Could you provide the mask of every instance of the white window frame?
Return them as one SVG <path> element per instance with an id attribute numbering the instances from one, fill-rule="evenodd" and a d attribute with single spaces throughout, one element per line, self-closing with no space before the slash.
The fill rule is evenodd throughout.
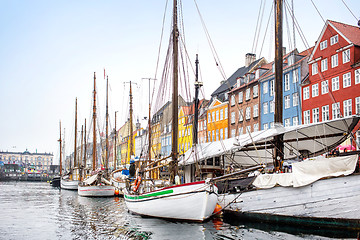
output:
<path id="1" fill-rule="evenodd" d="M 236 129 L 232 129 L 231 132 L 231 136 L 233 139 L 236 135 L 235 136 L 236 132 Z"/>
<path id="2" fill-rule="evenodd" d="M 243 121 L 243 109 L 240 109 L 239 112 L 239 122 Z"/>
<path id="3" fill-rule="evenodd" d="M 320 50 L 326 49 L 327 47 L 327 40 L 323 40 L 325 41 L 320 42 Z"/>
<path id="4" fill-rule="evenodd" d="M 231 99 L 230 103 L 231 101 L 231 106 L 235 106 L 235 96 L 236 95 L 232 94 L 230 99 Z"/>
<path id="5" fill-rule="evenodd" d="M 358 70 L 357 68 L 354 72 L 355 78 L 355 84 L 359 84 L 360 82 L 360 68 Z"/>
<path id="6" fill-rule="evenodd" d="M 339 90 L 340 85 L 339 82 L 339 78 L 338 76 L 333 78 L 332 79 L 332 91 L 336 91 Z"/>
<path id="7" fill-rule="evenodd" d="M 298 92 L 294 92 L 292 95 L 293 99 L 293 107 L 300 105 L 299 104 L 299 96 Z"/>
<path id="8" fill-rule="evenodd" d="M 326 57 L 325 59 L 321 60 L 321 72 L 323 72 L 327 70 L 328 70 L 328 62 Z"/>
<path id="9" fill-rule="evenodd" d="M 270 83 L 270 96 L 273 96 L 274 94 L 275 89 L 274 88 L 274 80 L 271 80 Z"/>
<path id="10" fill-rule="evenodd" d="M 259 112 L 258 109 L 258 104 L 257 104 L 253 106 L 253 118 L 259 117 L 257 116 L 259 115 L 258 112 Z"/>
<path id="11" fill-rule="evenodd" d="M 295 126 L 299 125 L 299 120 L 298 116 L 296 116 L 292 118 L 293 122 L 293 126 Z"/>
<path id="12" fill-rule="evenodd" d="M 258 123 L 254 123 L 253 127 L 254 131 L 255 132 L 259 131 L 259 124 Z"/>
<path id="13" fill-rule="evenodd" d="M 246 94 L 245 99 L 246 101 L 250 100 L 250 88 L 248 88 L 246 89 L 246 93 L 245 96 Z"/>
<path id="14" fill-rule="evenodd" d="M 307 110 L 303 112 L 304 120 L 304 124 L 309 124 L 310 122 L 310 110 Z"/>
<path id="15" fill-rule="evenodd" d="M 318 66 L 317 62 L 316 62 L 312 64 L 312 75 L 314 75 L 318 73 Z"/>
<path id="16" fill-rule="evenodd" d="M 342 52 L 343 64 L 344 64 L 348 62 L 350 62 L 350 49 L 347 49 Z"/>
<path id="17" fill-rule="evenodd" d="M 351 86 L 351 72 L 350 72 L 343 74 L 343 88 L 346 88 Z"/>
<path id="18" fill-rule="evenodd" d="M 313 109 L 312 110 L 312 115 L 313 123 L 318 123 L 319 121 L 319 108 L 315 108 Z"/>
<path id="19" fill-rule="evenodd" d="M 358 97 L 356 97 L 355 100 L 355 112 L 356 114 L 360 114 L 360 96 Z"/>
<path id="20" fill-rule="evenodd" d="M 299 77 L 298 76 L 298 69 L 294 69 L 293 72 L 293 83 L 299 82 L 298 81 Z"/>
<path id="21" fill-rule="evenodd" d="M 242 103 L 243 101 L 243 91 L 240 91 L 238 95 L 239 99 L 238 98 L 238 103 Z"/>
<path id="22" fill-rule="evenodd" d="M 318 96 L 319 94 L 319 92 L 318 83 L 314 84 L 312 86 L 312 96 L 313 98 Z"/>
<path id="23" fill-rule="evenodd" d="M 247 107 L 245 111 L 245 116 L 246 120 L 249 120 L 251 117 L 251 107 Z"/>
<path id="24" fill-rule="evenodd" d="M 303 99 L 306 100 L 310 98 L 310 87 L 308 86 L 306 87 L 304 87 L 303 90 Z"/>
<path id="25" fill-rule="evenodd" d="M 332 106 L 332 119 L 336 119 L 340 118 L 340 104 L 338 101 L 337 103 L 333 103 Z"/>
<path id="26" fill-rule="evenodd" d="M 286 109 L 290 108 L 290 95 L 286 95 L 285 97 L 284 95 L 284 108 Z"/>
<path id="27" fill-rule="evenodd" d="M 338 35 L 335 35 L 331 37 L 330 40 L 330 45 L 334 45 L 334 44 L 338 43 Z"/>
<path id="28" fill-rule="evenodd" d="M 269 85 L 268 81 L 264 81 L 266 82 L 263 82 L 263 94 L 267 94 L 268 92 L 268 85 Z"/>
<path id="29" fill-rule="evenodd" d="M 231 124 L 234 124 L 235 122 L 235 112 L 233 112 L 235 111 L 231 112 Z"/>
<path id="30" fill-rule="evenodd" d="M 290 125 L 290 118 L 286 118 L 285 120 L 284 118 L 284 125 L 285 127 L 289 127 Z"/>
<path id="31" fill-rule="evenodd" d="M 349 100 L 344 100 L 343 103 L 343 107 L 344 117 L 347 117 L 352 115 L 352 99 L 347 99 Z"/>
<path id="32" fill-rule="evenodd" d="M 323 94 L 327 94 L 329 90 L 328 85 L 328 80 L 325 80 L 321 82 L 321 92 L 322 96 Z"/>
<path id="33" fill-rule="evenodd" d="M 331 67 L 334 68 L 338 66 L 338 54 L 334 54 L 336 55 L 332 55 L 331 58 Z"/>
<path id="34" fill-rule="evenodd" d="M 220 109 L 220 120 L 223 120 L 224 115 L 223 117 L 224 114 L 223 111 L 224 113 L 224 109 Z"/>
<path id="35" fill-rule="evenodd" d="M 322 121 L 326 121 L 330 119 L 329 116 L 330 118 L 329 113 L 329 105 L 324 105 L 326 106 L 322 106 Z"/>
<path id="36" fill-rule="evenodd" d="M 263 112 L 264 116 L 266 113 L 267 115 L 269 111 L 268 102 L 264 102 L 263 105 Z"/>
<path id="37" fill-rule="evenodd" d="M 258 97 L 258 85 L 254 85 L 256 86 L 253 86 L 253 98 L 254 98 Z"/>
<path id="38" fill-rule="evenodd" d="M 285 74 L 284 79 L 284 91 L 289 91 L 290 89 L 290 79 L 289 74 Z"/>
<path id="39" fill-rule="evenodd" d="M 270 100 L 270 113 L 274 113 L 275 109 L 275 103 L 273 99 L 271 102 Z"/>

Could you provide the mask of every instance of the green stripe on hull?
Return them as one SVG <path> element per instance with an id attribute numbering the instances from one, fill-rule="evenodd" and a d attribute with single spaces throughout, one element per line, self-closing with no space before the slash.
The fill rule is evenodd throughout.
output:
<path id="1" fill-rule="evenodd" d="M 152 197 L 156 197 L 165 195 L 173 193 L 173 190 L 171 189 L 167 190 L 166 190 L 158 192 L 151 193 L 143 195 L 135 196 L 133 196 L 125 195 L 125 198 L 132 200 L 140 200 Z"/>

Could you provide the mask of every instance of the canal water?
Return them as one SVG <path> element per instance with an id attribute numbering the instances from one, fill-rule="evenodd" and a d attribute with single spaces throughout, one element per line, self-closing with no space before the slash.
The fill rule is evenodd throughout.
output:
<path id="1" fill-rule="evenodd" d="M 218 240 L 241 239 L 348 239 L 356 239 L 356 233 L 313 230 L 261 224 L 257 223 L 250 223 L 236 222 L 221 218 L 212 219 L 202 224 L 196 223 L 174 222 L 158 219 L 142 217 L 128 213 L 124 200 L 118 197 L 102 198 L 88 198 L 78 196 L 76 191 L 70 191 L 57 189 L 44 182 L 0 182 L 0 239 L 101 239 L 158 239 L 162 240 L 193 239 L 214 239 Z"/>

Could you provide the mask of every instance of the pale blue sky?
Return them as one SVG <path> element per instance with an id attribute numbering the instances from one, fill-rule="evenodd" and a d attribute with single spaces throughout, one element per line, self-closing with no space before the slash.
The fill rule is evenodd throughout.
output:
<path id="1" fill-rule="evenodd" d="M 89 123 L 93 82 L 93 72 L 97 72 L 101 120 L 105 112 L 105 82 L 102 76 L 105 67 L 111 85 L 110 98 L 110 108 L 111 126 L 114 127 L 114 111 L 118 111 L 117 127 L 124 123 L 126 118 L 128 86 L 122 83 L 132 80 L 138 83 L 134 90 L 135 117 L 141 118 L 147 115 L 147 83 L 140 78 L 154 77 L 164 11 L 166 0 L 134 0 L 130 1 L 118 0 L 99 1 L 95 0 L 60 1 L 38 0 L 0 0 L 0 151 L 24 151 L 53 152 L 56 159 L 58 155 L 59 119 L 66 130 L 67 153 L 73 149 L 74 111 L 75 97 L 78 97 L 79 129 L 85 117 Z M 261 1 L 229 0 L 196 0 L 199 8 L 227 76 L 228 77 L 238 68 L 244 65 L 244 57 L 246 53 L 251 52 L 259 8 Z M 199 55 L 205 95 L 207 98 L 219 85 L 222 78 L 216 67 L 193 0 L 187 0 L 182 2 L 187 48 L 192 63 L 197 52 Z M 309 0 L 294 0 L 296 17 L 309 45 L 313 46 L 325 24 Z M 313 0 L 324 18 L 355 25 L 357 21 L 347 9 L 341 0 Z M 258 46 L 255 51 L 258 58 L 272 1 L 266 0 L 263 22 Z M 271 33 L 268 32 L 262 54 L 268 61 L 272 61 L 273 53 L 269 46 Z M 358 19 L 360 16 L 360 0 L 344 0 Z M 163 43 L 165 47 L 168 40 L 172 1 L 169 1 Z M 304 51 L 305 47 L 300 38 L 296 39 L 299 51 Z M 161 64 L 158 73 L 158 79 L 161 72 Z M 284 39 L 286 44 L 286 29 Z"/>

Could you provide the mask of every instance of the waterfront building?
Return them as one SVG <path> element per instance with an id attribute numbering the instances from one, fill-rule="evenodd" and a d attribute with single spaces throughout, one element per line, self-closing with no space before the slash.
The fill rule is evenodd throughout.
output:
<path id="1" fill-rule="evenodd" d="M 302 104 L 303 124 L 325 121 L 355 114 L 360 114 L 360 31 L 359 27 L 333 21 L 327 20 L 321 32 L 309 58 L 309 78 L 302 81 Z M 359 142 L 359 132 L 355 133 Z M 359 129 L 358 125 L 355 129 Z"/>
<path id="2" fill-rule="evenodd" d="M 211 102 L 206 112 L 207 112 L 207 123 L 206 127 L 207 131 L 207 138 L 208 142 L 213 142 L 225 139 L 229 138 L 228 137 L 228 101 L 221 101 L 220 99 L 214 98 Z"/>
<path id="3" fill-rule="evenodd" d="M 1 161 L 4 165 L 7 164 L 15 164 L 21 166 L 22 166 L 27 169 L 30 169 L 43 172 L 50 172 L 50 166 L 53 165 L 53 154 L 51 153 L 39 153 L 36 151 L 35 153 L 31 153 L 27 150 L 23 152 L 16 152 L 0 151 L 0 163 Z"/>
<path id="4" fill-rule="evenodd" d="M 308 66 L 307 61 L 312 49 L 311 48 L 300 53 L 296 49 L 286 54 L 284 47 L 283 60 L 283 90 L 282 94 L 283 96 L 283 115 L 282 124 L 285 126 L 293 126 L 302 124 L 301 119 L 301 106 L 300 101 L 301 91 L 300 82 L 308 76 Z M 274 61 L 265 66 L 269 70 L 263 74 L 258 81 L 260 82 L 260 116 L 260 129 L 265 130 L 274 127 L 274 113 L 275 107 L 274 94 L 275 70 Z"/>

